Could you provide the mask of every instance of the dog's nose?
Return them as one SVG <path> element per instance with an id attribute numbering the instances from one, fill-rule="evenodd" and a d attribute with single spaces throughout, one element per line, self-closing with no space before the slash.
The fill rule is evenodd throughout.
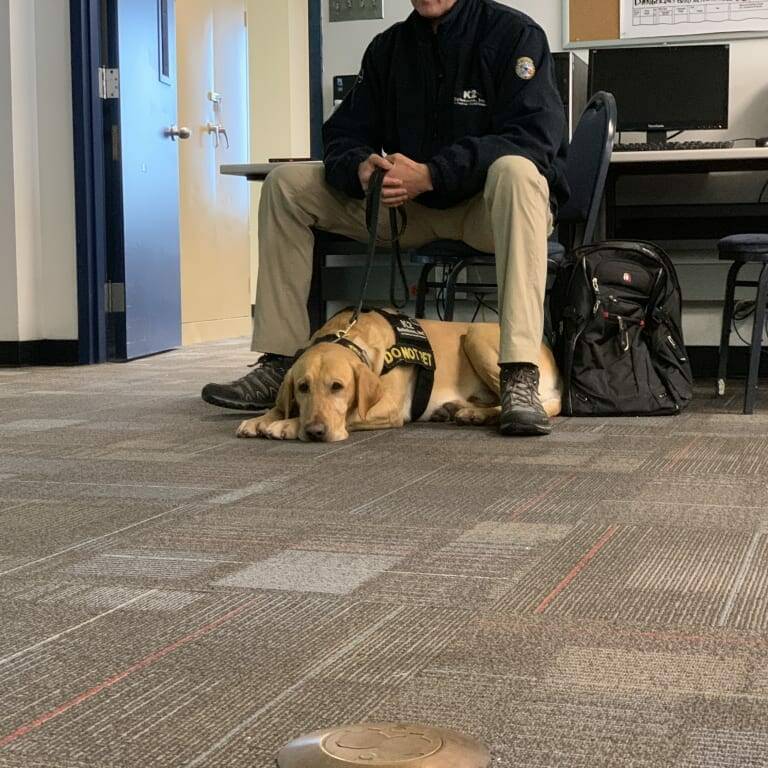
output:
<path id="1" fill-rule="evenodd" d="M 307 426 L 305 431 L 310 441 L 322 441 L 325 437 L 327 430 L 325 425 L 321 423 L 315 423 Z"/>

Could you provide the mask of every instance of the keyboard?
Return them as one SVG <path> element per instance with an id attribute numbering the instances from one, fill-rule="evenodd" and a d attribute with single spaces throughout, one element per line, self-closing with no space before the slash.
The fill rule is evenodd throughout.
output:
<path id="1" fill-rule="evenodd" d="M 713 141 L 709 142 L 699 141 L 687 141 L 685 142 L 645 143 L 631 143 L 615 144 L 613 149 L 617 152 L 656 151 L 704 150 L 705 149 L 732 149 L 735 143 L 731 141 Z"/>

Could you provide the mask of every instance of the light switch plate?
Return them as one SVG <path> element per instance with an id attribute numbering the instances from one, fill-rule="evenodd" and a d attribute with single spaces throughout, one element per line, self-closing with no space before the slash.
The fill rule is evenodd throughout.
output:
<path id="1" fill-rule="evenodd" d="M 383 19 L 383 4 L 384 0 L 329 0 L 330 17 L 330 22 Z"/>

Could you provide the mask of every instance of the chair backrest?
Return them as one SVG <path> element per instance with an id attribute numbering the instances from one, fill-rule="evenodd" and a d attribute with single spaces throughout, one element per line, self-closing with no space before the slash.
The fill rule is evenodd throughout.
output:
<path id="1" fill-rule="evenodd" d="M 577 245 L 589 244 L 594 241 L 597 222 L 612 154 L 617 124 L 617 108 L 614 96 L 607 92 L 602 91 L 593 95 L 581 116 L 572 138 L 567 162 L 566 175 L 571 191 L 571 196 L 560 212 L 558 220 L 563 223 L 584 225 L 583 237 Z"/>

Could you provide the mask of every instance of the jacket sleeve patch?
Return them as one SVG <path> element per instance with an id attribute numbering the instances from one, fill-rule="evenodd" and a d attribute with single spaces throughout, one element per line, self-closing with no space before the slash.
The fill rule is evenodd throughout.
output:
<path id="1" fill-rule="evenodd" d="M 524 80 L 531 80 L 536 74 L 537 70 L 533 59 L 529 57 L 521 57 L 517 59 L 515 71 L 518 77 Z"/>

